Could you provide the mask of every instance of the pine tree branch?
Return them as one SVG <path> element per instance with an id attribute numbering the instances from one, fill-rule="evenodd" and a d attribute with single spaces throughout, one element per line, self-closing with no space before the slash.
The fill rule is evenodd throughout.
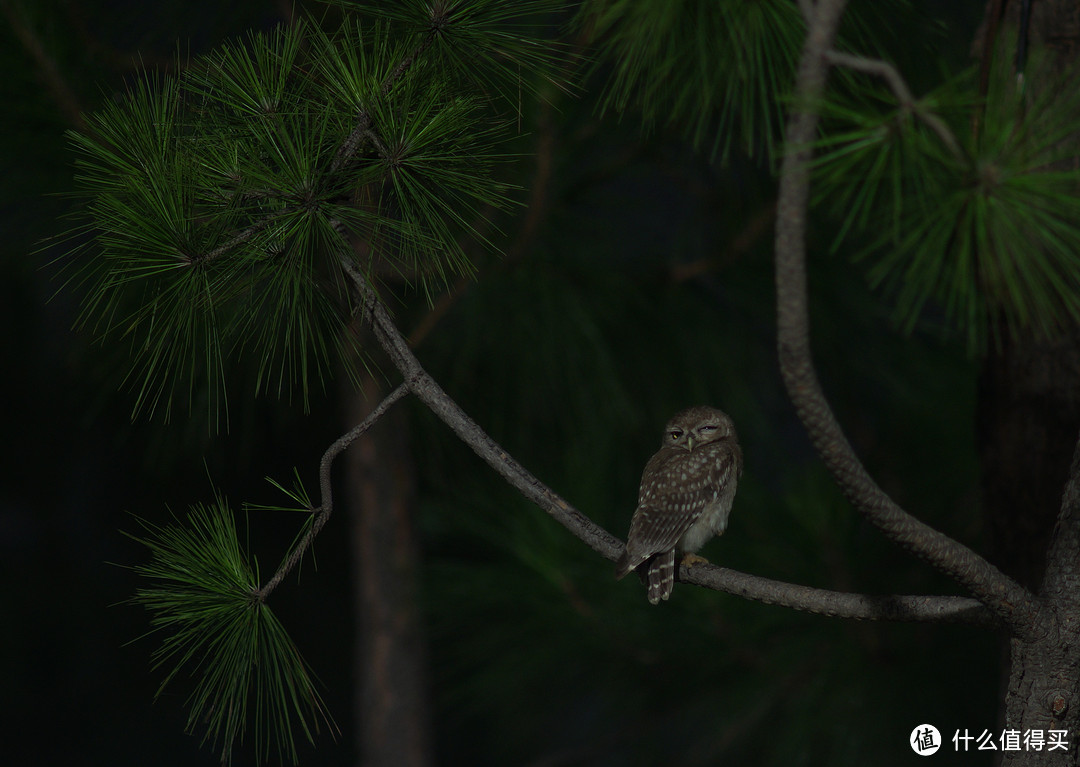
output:
<path id="1" fill-rule="evenodd" d="M 839 66 L 879 77 L 884 80 L 892 91 L 902 109 L 914 115 L 931 129 L 947 147 L 954 157 L 964 160 L 963 151 L 952 132 L 940 117 L 923 109 L 914 97 L 906 83 L 894 66 L 885 61 L 865 58 L 832 50 L 825 53 L 826 61 L 835 66 Z"/>
<path id="2" fill-rule="evenodd" d="M 373 142 L 384 157 L 388 154 L 372 128 L 371 112 L 363 108 L 358 114 L 356 123 L 350 134 L 338 149 L 328 169 L 328 175 L 332 177 L 341 171 L 353 158 L 365 139 Z M 229 239 L 209 252 L 192 258 L 192 262 L 207 262 L 212 261 L 233 249 L 247 242 L 282 216 L 295 212 L 295 206 L 286 209 L 269 213 L 235 234 Z M 381 92 L 386 95 L 400 79 L 405 75 L 418 58 L 429 48 L 443 24 L 434 21 L 429 32 L 415 49 L 399 63 L 380 85 Z"/>
<path id="3" fill-rule="evenodd" d="M 328 169 L 328 175 L 332 177 L 338 173 L 350 162 L 365 140 L 372 141 L 384 157 L 388 154 L 372 128 L 371 112 L 363 108 L 358 114 L 356 123 L 350 134 L 338 149 Z M 212 250 L 192 258 L 191 262 L 209 262 L 246 243 L 281 217 L 295 212 L 296 206 L 269 213 L 235 234 L 223 243 Z M 430 47 L 438 33 L 445 25 L 445 18 L 439 17 L 433 21 L 429 32 L 411 53 L 400 61 L 393 71 L 379 84 L 382 94 L 388 94 L 393 87 L 409 70 L 420 56 Z"/>
<path id="4" fill-rule="evenodd" d="M 422 367 L 370 284 L 348 257 L 341 259 L 342 266 L 355 286 L 365 314 L 371 321 L 376 338 L 405 381 L 400 388 L 406 388 L 448 426 L 459 438 L 521 494 L 539 507 L 600 555 L 614 563 L 626 548 L 623 542 L 597 525 L 531 474 L 474 422 Z M 831 591 L 787 583 L 710 565 L 702 565 L 691 568 L 679 567 L 679 580 L 755 600 L 834 617 L 874 620 L 917 621 L 949 621 L 984 626 L 995 625 L 995 617 L 976 600 L 944 596 L 874 596 Z"/>
<path id="5" fill-rule="evenodd" d="M 356 287 L 364 312 L 371 320 L 376 338 L 394 366 L 404 378 L 404 385 L 486 462 L 529 500 L 539 506 L 597 552 L 614 561 L 623 548 L 619 540 L 593 523 L 533 476 L 490 437 L 450 398 L 423 368 L 409 347 L 408 342 L 396 327 L 369 282 L 347 257 L 341 260 L 344 269 Z"/>
<path id="6" fill-rule="evenodd" d="M 362 109 L 357 116 L 357 121 L 350 134 L 338 149 L 329 168 L 329 175 L 333 176 L 342 170 L 353 158 L 365 139 L 373 141 L 384 157 L 387 153 L 372 129 L 370 112 Z M 282 216 L 295 212 L 295 206 L 268 214 L 242 230 L 214 249 L 191 259 L 194 262 L 209 262 L 223 255 L 234 248 L 246 243 Z M 441 26 L 433 23 L 432 28 L 419 45 L 394 68 L 379 87 L 384 95 L 402 78 L 419 56 L 430 47 Z"/>
<path id="7" fill-rule="evenodd" d="M 979 600 L 957 596 L 889 595 L 872 595 L 821 589 L 769 579 L 713 565 L 679 566 L 678 580 L 761 602 L 826 616 L 851 619 L 908 622 L 949 622 L 991 627 L 1000 626 L 1000 621 Z"/>
<path id="8" fill-rule="evenodd" d="M 335 174 L 349 164 L 362 144 L 364 138 L 371 136 L 372 118 L 369 110 L 362 109 L 358 112 L 355 125 L 349 136 L 337 151 L 330 167 L 330 173 Z M 406 74 L 416 61 L 431 45 L 446 23 L 445 17 L 441 16 L 434 20 L 428 32 L 414 50 L 399 62 L 393 71 L 389 73 L 380 85 L 381 92 L 386 95 L 401 78 Z"/>
<path id="9" fill-rule="evenodd" d="M 399 400 L 409 393 L 408 388 L 403 384 L 397 387 L 380 402 L 362 422 L 334 442 L 325 452 L 320 463 L 320 506 L 311 510 L 314 516 L 311 526 L 287 559 L 273 576 L 257 593 L 258 601 L 264 601 L 268 596 L 298 564 L 328 520 L 333 510 L 333 501 L 331 471 L 333 462 L 344 450 L 369 429 Z"/>
<path id="10" fill-rule="evenodd" d="M 1016 637 L 1032 638 L 1040 606 L 1035 596 L 962 544 L 924 524 L 902 509 L 874 482 L 851 448 L 820 386 L 810 351 L 805 237 L 809 189 L 809 165 L 819 117 L 816 106 L 825 87 L 828 55 L 846 0 L 818 0 L 797 72 L 793 110 L 787 127 L 786 150 L 781 167 L 776 230 L 776 281 L 778 312 L 778 353 L 781 371 L 789 396 L 819 455 L 851 503 L 892 540 L 951 576 L 1006 624 Z"/>

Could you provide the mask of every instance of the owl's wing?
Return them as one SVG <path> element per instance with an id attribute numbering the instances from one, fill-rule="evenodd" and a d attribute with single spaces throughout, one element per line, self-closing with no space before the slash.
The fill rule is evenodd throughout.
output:
<path id="1" fill-rule="evenodd" d="M 730 481 L 737 481 L 737 469 L 735 452 L 723 441 L 704 445 L 692 453 L 679 448 L 664 448 L 654 454 L 646 466 L 640 488 L 638 506 L 632 518 L 626 550 L 616 565 L 616 575 L 619 579 L 653 555 L 673 549 L 679 540 L 699 518 L 708 504 L 715 499 L 720 489 Z"/>

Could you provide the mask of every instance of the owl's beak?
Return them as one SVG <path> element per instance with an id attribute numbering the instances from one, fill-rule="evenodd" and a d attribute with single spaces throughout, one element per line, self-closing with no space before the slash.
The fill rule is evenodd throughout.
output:
<path id="1" fill-rule="evenodd" d="M 694 441 L 692 436 L 688 436 L 687 439 L 687 446 L 688 452 L 692 452 L 692 450 L 694 446 Z"/>

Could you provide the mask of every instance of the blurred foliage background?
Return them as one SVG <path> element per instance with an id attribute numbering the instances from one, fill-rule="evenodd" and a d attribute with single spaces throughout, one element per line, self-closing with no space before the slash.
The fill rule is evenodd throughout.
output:
<path id="1" fill-rule="evenodd" d="M 403 291 L 394 309 L 405 332 L 424 330 L 416 351 L 429 370 L 474 418 L 535 474 L 612 533 L 625 535 L 642 468 L 671 412 L 694 403 L 716 404 L 732 414 L 747 460 L 728 533 L 701 552 L 714 562 L 766 576 L 828 588 L 879 593 L 956 593 L 954 585 L 892 547 L 849 508 L 823 473 L 786 400 L 775 363 L 771 220 L 775 189 L 767 152 L 689 141 L 703 126 L 658 123 L 643 133 L 640 114 L 601 109 L 611 68 L 599 65 L 576 96 L 549 92 L 547 105 L 525 95 L 512 175 L 524 206 L 498 221 L 505 258 L 475 252 L 479 273 L 431 305 L 420 291 Z M 73 181 L 65 130 L 79 126 L 79 113 L 115 99 L 139 66 L 162 69 L 235 36 L 292 18 L 291 5 L 265 1 L 160 3 L 3 0 L 0 220 L 0 321 L 6 358 L 0 509 L 2 705 L 0 759 L 9 764 L 212 765 L 218 757 L 185 733 L 182 686 L 151 704 L 159 679 L 150 674 L 146 615 L 128 604 L 145 551 L 119 533 L 136 526 L 129 513 L 164 522 L 172 509 L 212 498 L 212 481 L 235 503 L 280 501 L 264 476 L 287 480 L 294 465 L 312 482 L 319 455 L 342 430 L 337 388 L 313 395 L 310 405 L 235 397 L 228 433 L 208 435 L 204 418 L 130 422 L 131 392 L 117 391 L 115 369 L 90 337 L 71 332 L 77 295 L 61 291 L 40 241 L 61 231 Z M 966 627 L 855 623 L 796 613 L 682 585 L 669 603 L 652 609 L 634 578 L 614 583 L 611 566 L 510 490 L 429 414 L 409 402 L 407 446 L 417 473 L 423 609 L 436 762 L 450 765 L 905 764 L 916 758 L 906 743 L 913 726 L 930 721 L 944 733 L 997 728 L 999 649 L 995 636 Z M 810 265 L 813 340 L 823 384 L 860 455 L 883 487 L 922 519 L 978 549 L 984 536 L 976 498 L 975 405 L 977 365 L 933 313 L 908 336 L 896 332 L 889 307 L 858 267 L 829 251 L 841 220 L 814 219 Z M 355 681 L 346 514 L 334 517 L 299 579 L 275 593 L 275 609 L 325 686 L 325 699 L 345 733 L 302 753 L 302 763 L 347 764 L 356 761 L 349 714 Z M 893 3 L 857 18 L 919 92 L 965 66 L 982 5 Z M 251 511 L 240 531 L 269 572 L 295 532 L 295 519 Z M 946 746 L 939 763 L 989 764 L 989 754 L 955 754 Z"/>

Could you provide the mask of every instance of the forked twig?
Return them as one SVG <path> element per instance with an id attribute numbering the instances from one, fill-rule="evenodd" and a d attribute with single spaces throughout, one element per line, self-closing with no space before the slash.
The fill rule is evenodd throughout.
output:
<path id="1" fill-rule="evenodd" d="M 331 477 L 332 465 L 337 456 L 375 424 L 395 403 L 410 392 L 404 384 L 400 384 L 381 401 L 362 422 L 331 444 L 322 457 L 320 464 L 320 506 L 310 510 L 314 517 L 309 529 L 274 575 L 256 594 L 259 601 L 264 601 L 267 597 L 297 565 L 327 522 L 333 510 L 333 499 Z"/>
<path id="2" fill-rule="evenodd" d="M 933 131 L 957 159 L 964 159 L 964 153 L 951 130 L 940 117 L 924 109 L 914 97 L 906 83 L 896 68 L 886 61 L 866 58 L 833 50 L 825 52 L 825 58 L 830 64 L 876 76 L 884 80 L 897 99 L 902 109 L 913 114 Z"/>

